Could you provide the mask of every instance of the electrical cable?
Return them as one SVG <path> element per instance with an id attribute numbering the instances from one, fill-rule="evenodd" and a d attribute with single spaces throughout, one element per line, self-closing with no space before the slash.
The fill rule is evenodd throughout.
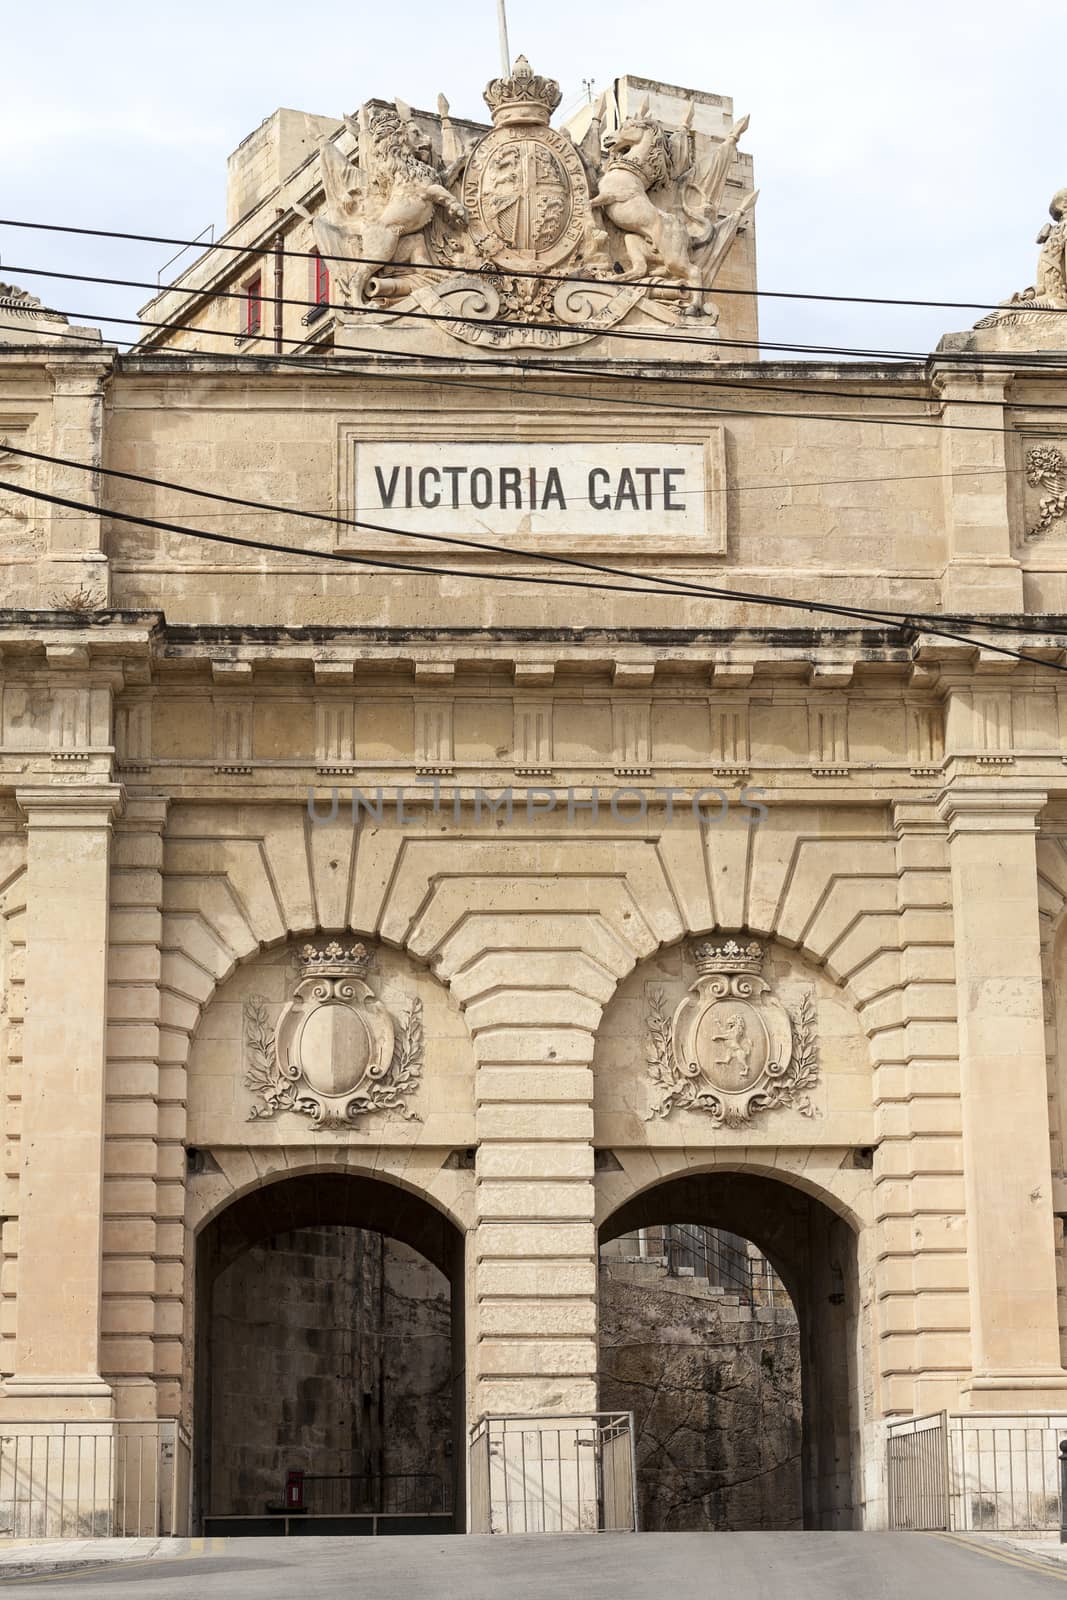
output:
<path id="1" fill-rule="evenodd" d="M 575 556 L 518 549 L 464 535 L 455 536 L 420 530 L 396 528 L 368 520 L 313 510 L 284 507 L 275 502 L 261 501 L 115 468 L 99 466 L 0 442 L 0 457 L 6 453 L 86 472 L 90 475 L 167 490 L 261 514 L 279 514 L 325 524 L 335 528 L 345 527 L 449 546 L 454 550 L 466 548 L 510 562 L 529 561 L 555 566 L 567 566 L 603 575 L 666 585 L 687 594 L 757 604 L 768 603 L 767 595 L 704 584 L 694 579 L 677 579 L 658 572 L 648 574 Z M 940 623 L 945 614 L 914 611 L 905 612 L 865 608 L 854 611 L 862 620 L 899 621 L 904 618 L 908 625 Z M 1032 633 L 1032 624 L 1021 621 L 983 618 L 973 613 L 952 620 L 991 631 Z M 834 614 L 852 614 L 854 608 L 832 607 Z M 805 609 L 819 609 L 818 603 L 805 604 Z M 314 556 L 322 552 L 303 551 Z M 779 603 L 773 596 L 769 603 Z"/>
<path id="2" fill-rule="evenodd" d="M 627 584 L 599 584 L 590 580 L 491 572 L 392 561 L 382 557 L 360 556 L 350 552 L 316 550 L 199 529 L 52 494 L 0 480 L 0 490 L 99 517 L 223 545 L 296 556 L 303 560 L 322 559 L 372 568 L 434 576 L 456 576 L 472 582 L 490 581 L 671 597 L 719 598 L 817 614 L 840 616 L 923 633 L 986 650 L 1028 664 L 1067 673 L 1067 665 L 922 622 L 911 613 L 837 606 L 822 602 L 715 589 L 671 580 L 672 588 Z M 362 527 L 394 534 L 400 531 L 360 522 Z M 71 462 L 87 471 L 95 470 L 81 463 Z"/>
<path id="3" fill-rule="evenodd" d="M 986 469 L 968 468 L 949 473 L 889 474 L 851 478 L 788 480 L 765 484 L 731 484 L 727 493 L 776 492 L 788 489 L 842 485 L 864 485 L 895 482 L 941 481 L 967 477 L 1023 475 L 1028 471 L 1025 467 L 1013 468 L 1006 465 L 1001 468 Z M 251 362 L 295 365 L 298 371 L 337 374 L 340 369 L 334 356 L 329 364 L 309 365 L 314 356 L 262 356 L 249 353 L 209 352 L 210 359 L 231 361 L 237 364 Z M 514 386 L 482 385 L 463 380 L 405 374 L 390 374 L 389 382 L 437 383 L 442 386 L 481 390 L 494 394 L 509 393 L 525 396 L 527 392 Z M 806 421 L 812 413 L 775 411 L 735 412 L 728 408 L 691 407 L 682 409 L 726 415 L 745 415 L 794 418 Z M 932 421 L 923 425 L 942 428 L 960 428 L 976 431 L 1016 434 L 1014 429 L 989 429 L 975 425 L 955 424 Z M 615 396 L 612 403 L 672 410 L 680 408 Z M 55 338 L 77 340 L 79 348 L 93 354 L 102 348 L 97 343 L 86 344 L 75 334 L 67 335 L 57 334 Z M 886 419 L 845 417 L 833 420 L 846 421 L 865 421 L 878 425 L 895 426 L 895 421 Z M 573 400 L 578 397 L 559 391 L 541 389 L 542 395 Z M 1067 435 L 1043 430 L 1034 437 L 1061 439 Z M 169 351 L 166 357 L 188 355 L 190 359 L 203 352 Z M 277 514 L 303 515 L 293 509 L 277 507 Z M 412 359 L 427 359 L 408 352 L 396 352 Z M 0 323 L 0 328 L 11 328 L 15 331 L 24 331 L 21 327 Z M 72 311 L 66 314 L 91 316 L 97 313 Z M 677 493 L 707 493 L 707 490 L 690 491 L 676 490 Z M 455 509 L 468 508 L 468 502 L 458 502 Z M 1063 408 L 1052 406 L 1055 411 L 1062 412 Z M 599 377 L 607 374 L 586 374 Z M 446 361 L 447 357 L 435 358 Z"/>
<path id="4" fill-rule="evenodd" d="M 392 261 L 368 257 L 334 256 L 315 250 L 278 249 L 274 244 L 255 246 L 231 243 L 223 239 L 205 245 L 203 240 L 186 240 L 172 237 L 69 225 L 0 218 L 0 226 L 192 248 L 200 245 L 205 256 L 213 250 L 227 250 L 247 256 L 259 255 L 273 257 L 277 254 L 289 258 L 387 267 L 397 264 Z M 932 309 L 1002 310 L 1003 304 L 989 302 L 846 295 L 818 292 L 733 288 L 716 285 L 709 293 L 719 295 Z M 614 280 L 570 274 L 564 275 L 508 267 L 507 276 L 553 282 L 604 286 Z M 419 269 L 446 275 L 471 277 L 494 271 L 491 262 L 480 268 L 470 269 L 423 263 Z M 662 279 L 617 279 L 633 287 L 660 287 Z M 1062 316 L 1067 314 L 1062 308 L 1034 306 L 1025 308 Z M 270 228 L 277 233 L 277 220 Z M 159 293 L 168 291 L 157 285 Z"/>
<path id="5" fill-rule="evenodd" d="M 706 589 L 695 590 L 692 584 L 685 584 L 680 580 L 662 579 L 667 583 L 683 592 L 691 594 L 699 592 L 715 598 L 742 599 L 755 603 L 766 603 L 773 604 L 778 603 L 771 597 L 760 595 L 744 595 L 737 592 Z M 502 556 L 506 559 L 513 559 L 516 553 L 497 546 L 486 546 L 477 541 L 473 541 L 466 539 L 449 539 L 436 536 L 440 542 L 468 547 L 485 548 L 491 553 Z M 304 513 L 287 508 L 279 507 L 260 502 L 245 503 L 250 504 L 253 509 L 265 511 L 269 514 L 308 516 L 314 517 L 316 513 Z M 180 485 L 168 485 L 165 480 L 145 480 L 155 482 L 157 486 L 166 487 L 172 487 L 178 492 L 196 493 L 205 494 L 205 492 L 196 490 Z M 633 573 L 627 573 L 622 569 L 614 569 L 605 567 L 599 568 L 594 564 L 573 563 L 579 565 L 589 565 L 592 570 L 599 570 L 623 576 L 640 576 Z M 1031 631 L 1026 628 L 1020 628 L 1016 625 L 983 623 L 974 618 L 973 626 L 988 626 L 1009 628 L 1013 631 Z M 301 370 L 308 370 L 307 358 L 302 357 L 290 358 L 298 365 Z M 764 411 L 752 413 L 739 412 L 738 414 L 745 414 L 779 416 L 785 415 L 781 411 L 769 412 Z M 399 530 L 381 527 L 379 530 L 393 535 L 404 531 L 412 534 L 412 530 Z M 857 615 L 869 620 L 873 619 L 874 613 L 856 611 Z M 527 364 L 522 364 L 525 370 L 536 372 L 544 369 L 538 365 L 532 367 Z M 913 614 L 893 613 L 897 617 L 905 617 L 910 624 Z M 322 514 L 323 520 L 336 522 L 338 519 Z M 688 410 L 698 409 L 702 410 L 725 409 L 723 408 L 684 408 Z M 833 608 L 836 614 L 846 614 L 842 608 Z M 290 553 L 305 555 L 309 552 L 294 550 Z M 798 413 L 802 417 L 807 418 L 813 415 L 812 413 Z M 783 488 L 784 484 L 766 486 L 770 488 Z M 885 620 L 885 614 L 878 614 L 878 620 Z M 936 422 L 926 425 L 939 426 L 945 425 Z M 650 591 L 646 590 L 642 592 L 665 592 L 661 589 Z M 270 358 L 251 358 L 254 359 L 272 359 L 277 362 L 278 357 Z M 84 467 L 83 463 L 69 463 L 73 465 Z M 336 367 L 332 363 L 329 370 L 336 371 Z M 494 386 L 493 392 L 499 392 L 498 386 Z M 834 418 L 829 420 L 852 420 L 850 419 Z M 380 566 L 384 563 L 378 562 L 372 564 Z M 24 453 L 13 449 L 12 453 Z M 681 409 L 676 407 L 667 407 L 667 409 Z M 422 537 L 436 537 L 431 535 L 422 535 Z M 598 372 L 591 376 L 601 376 Z M 643 402 L 637 402 L 638 405 L 647 404 Z M 805 609 L 815 609 L 811 605 Z M 51 458 L 59 461 L 63 458 Z M 220 496 L 216 498 L 231 498 Z M 977 430 L 981 431 L 994 431 L 992 430 Z M 931 614 L 924 614 L 927 618 Z M 573 558 L 564 558 L 565 561 Z M 552 557 L 546 558 L 551 561 Z M 373 527 L 377 525 L 368 525 Z"/>
<path id="6" fill-rule="evenodd" d="M 749 377 L 727 375 L 720 377 L 655 373 L 654 383 L 695 388 L 751 388 L 756 394 L 770 393 L 821 399 L 858 399 L 890 404 L 933 406 L 939 403 L 935 396 L 804 387 L 767 381 L 758 376 L 760 364 L 751 363 Z M 457 359 L 465 365 L 535 374 L 547 372 L 571 376 L 610 377 L 618 381 L 618 367 L 609 360 L 573 362 L 519 361 L 500 356 L 470 357 L 408 351 L 383 352 L 380 348 L 345 346 L 329 351 L 336 362 L 350 352 L 455 366 Z M 229 330 L 195 329 L 174 320 L 163 322 L 113 316 L 98 312 L 54 308 L 64 315 L 174 332 L 188 331 L 228 341 L 240 336 L 252 342 L 274 343 L 274 334 L 235 335 Z M 988 407 L 1000 410 L 1051 411 L 1064 416 L 1065 406 L 1054 402 L 1000 400 L 967 396 L 967 409 Z M 233 352 L 193 351 L 178 347 L 146 346 L 143 355 L 173 354 L 230 356 Z M 240 359 L 278 360 L 275 353 L 240 352 Z M 287 337 L 282 342 L 302 348 L 308 344 L 308 339 Z M 142 340 L 115 341 L 127 344 L 133 354 Z M 312 346 L 305 353 L 310 358 L 322 353 Z M 56 334 L 50 337 L 78 340 L 79 336 Z M 0 324 L 14 331 L 23 331 L 15 324 Z"/>
<path id="7" fill-rule="evenodd" d="M 679 333 L 674 329 L 659 332 L 568 323 L 566 331 L 604 338 L 630 340 L 645 344 L 700 347 L 717 349 L 729 348 L 771 350 L 864 357 L 882 360 L 927 360 L 930 353 L 881 351 L 870 349 L 766 341 L 758 338 L 731 340 Z M 473 327 L 560 333 L 560 324 L 501 318 L 465 318 L 454 313 L 441 313 L 368 306 L 353 307 L 336 302 L 263 295 L 262 302 L 314 309 L 320 307 L 350 315 L 363 315 L 451 324 L 466 323 Z M 174 291 L 195 300 L 233 299 L 247 301 L 246 291 L 209 289 L 191 291 L 174 285 L 154 286 L 144 281 L 13 265 L 4 269 L 13 274 L 124 287 L 157 288 L 157 294 Z M 1010 356 L 1010 366 L 1032 370 L 1056 369 L 1067 364 L 1067 352 L 1023 352 Z M 1004 365 L 1010 353 L 937 352 L 936 360 L 952 363 L 962 359 L 993 366 Z"/>
<path id="8" fill-rule="evenodd" d="M 824 421 L 832 424 L 857 423 L 870 426 L 923 428 L 1017 436 L 1018 430 L 1012 426 L 993 427 L 978 423 L 947 422 L 940 419 L 870 417 L 850 414 L 844 416 L 810 411 L 792 411 L 719 406 L 701 406 L 672 402 L 613 396 L 611 404 L 673 413 L 738 416 L 809 421 Z M 127 358 L 143 359 L 158 356 L 167 359 L 178 357 L 294 365 L 298 370 L 323 372 L 337 376 L 343 369 L 345 361 L 368 355 L 381 360 L 401 359 L 422 364 L 456 367 L 457 357 L 408 351 L 389 352 L 369 347 L 351 346 L 329 353 L 328 362 L 314 368 L 308 364 L 314 360 L 323 361 L 326 351 L 287 355 L 169 349 L 127 352 Z M 467 361 L 460 357 L 464 365 L 493 367 L 507 371 L 516 370 L 528 376 L 538 377 L 544 372 L 602 380 L 619 380 L 619 372 L 542 363 L 513 362 L 500 358 Z M 391 373 L 388 380 L 436 384 L 447 387 L 485 391 L 495 394 L 510 392 L 528 397 L 528 391 L 511 386 L 482 384 L 466 379 Z M 703 387 L 748 387 L 745 382 L 726 379 L 720 384 L 704 378 L 693 381 Z M 569 391 L 557 391 L 539 387 L 539 396 L 565 399 L 573 403 L 577 397 Z M 1042 429 L 1041 438 L 1060 439 L 1067 435 Z M 95 313 L 64 311 L 66 316 L 87 316 Z M 105 319 L 139 325 L 135 319 L 123 318 Z M 222 332 L 210 332 L 209 337 L 228 338 L 233 336 Z M 1020 401 L 1018 409 L 1029 411 L 1029 405 Z M 1066 408 L 1052 406 L 1061 416 Z M 880 401 L 886 396 L 862 396 Z M 286 343 L 304 343 L 287 338 Z M 761 388 L 756 380 L 755 393 Z M 654 382 L 662 381 L 657 373 Z M 958 403 L 969 405 L 969 399 Z M 1067 365 L 1067 353 L 1062 362 Z"/>
<path id="9" fill-rule="evenodd" d="M 799 488 L 837 484 L 859 484 L 902 481 L 918 481 L 928 479 L 951 479 L 986 475 L 980 468 L 963 472 L 939 474 L 886 475 L 854 479 L 802 480 L 795 482 L 783 481 L 775 484 L 740 486 L 731 486 L 730 492 L 778 492 L 785 489 Z M 280 362 L 294 365 L 301 371 L 320 371 L 334 374 L 339 370 L 332 359 L 328 366 L 324 363 L 317 367 L 309 367 L 309 357 L 271 357 L 250 355 L 215 355 L 213 359 L 231 360 L 236 363 L 252 361 L 261 363 L 267 360 L 276 366 Z M 509 385 L 506 391 L 499 385 L 479 385 L 464 381 L 439 378 L 427 379 L 406 374 L 393 374 L 390 381 L 436 382 L 442 385 L 464 388 L 482 388 L 493 394 L 504 392 L 523 394 L 525 393 Z M 788 415 L 804 419 L 809 417 L 811 413 L 785 413 L 778 410 L 771 412 L 741 412 L 737 414 L 778 417 Z M 263 506 L 264 510 L 280 515 L 307 515 L 289 508 Z M 1026 468 L 1011 468 L 1006 466 L 1001 469 L 989 469 L 989 475 L 1005 475 L 1025 472 Z M 691 407 L 687 410 L 710 411 L 714 414 L 733 414 L 726 408 Z M 574 396 L 558 391 L 546 391 L 542 389 L 540 393 L 574 400 Z M 932 422 L 924 425 L 939 427 L 968 427 L 973 426 Z M 657 402 L 625 401 L 619 402 L 639 406 L 656 406 Z M 1041 437 L 1062 439 L 1063 435 L 1044 432 Z M 974 431 L 992 431 L 1010 433 L 1016 431 L 1011 429 L 993 430 L 979 428 Z M 96 352 L 101 347 L 95 345 L 79 347 Z M 78 340 L 78 335 L 57 335 L 61 338 L 68 337 Z M 843 419 L 838 420 L 866 420 L 874 422 L 881 419 Z M 92 315 L 92 313 L 69 313 L 73 315 Z M 665 405 L 664 409 L 680 409 Z M 514 553 L 506 552 L 509 557 Z M 398 352 L 406 355 L 410 352 Z M 998 624 L 1002 628 L 1008 625 Z M 448 541 L 455 543 L 462 541 Z"/>
<path id="10" fill-rule="evenodd" d="M 862 486 L 889 483 L 955 480 L 961 478 L 999 477 L 1025 475 L 1028 469 L 1024 467 L 1017 468 L 1006 466 L 993 468 L 960 468 L 953 472 L 888 474 L 820 479 L 786 479 L 765 483 L 732 483 L 724 490 L 701 488 L 690 490 L 675 488 L 671 492 L 680 495 L 708 495 L 764 493 L 815 487 Z M 239 354 L 219 353 L 219 358 L 237 361 L 277 361 L 277 358 L 263 357 L 251 354 Z M 49 337 L 76 339 L 80 348 L 94 353 L 101 349 L 99 344 L 86 344 L 76 335 L 57 335 Z M 451 509 L 476 509 L 472 501 L 455 501 Z M 493 392 L 520 394 L 526 392 L 513 386 L 501 389 L 494 386 Z M 302 515 L 306 513 L 278 506 L 275 511 L 280 515 Z M 300 370 L 313 372 L 338 370 L 333 368 L 305 366 L 302 360 Z M 447 383 L 444 379 L 420 378 L 416 381 Z M 589 497 L 572 495 L 568 499 L 584 503 Z M 1066 407 L 1051 405 L 1047 408 L 1062 414 Z M 968 400 L 967 404 L 984 404 L 999 405 L 998 401 L 974 402 Z M 22 330 L 11 325 L 0 322 L 0 329 Z M 1067 435 L 1041 433 L 1040 437 L 1059 438 Z M 767 412 L 767 416 L 781 416 L 782 412 Z M 325 515 L 329 508 L 313 508 Z M 0 443 L 0 458 L 4 454 L 5 446 Z M 855 398 L 879 398 L 876 396 L 855 396 Z M 206 515 L 228 515 L 221 513 L 206 513 Z M 807 414 L 793 413 L 788 415 L 801 416 Z M 96 315 L 89 312 L 76 315 Z M 67 520 L 60 517 L 52 520 Z M 180 351 L 170 353 L 185 354 Z M 624 402 L 636 404 L 641 402 Z"/>

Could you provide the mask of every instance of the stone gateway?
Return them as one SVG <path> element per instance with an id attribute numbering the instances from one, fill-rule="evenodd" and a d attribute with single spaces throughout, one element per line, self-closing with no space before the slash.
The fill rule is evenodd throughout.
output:
<path id="1" fill-rule="evenodd" d="M 1063 322 L 1063 195 L 1055 197 L 1033 285 L 920 361 L 758 360 L 754 171 L 728 98 L 625 76 L 559 127 L 560 87 L 521 58 L 485 91 L 492 123 L 372 99 L 346 118 L 277 110 L 230 157 L 227 231 L 144 308 L 141 340 L 126 354 L 15 286 L 0 286 L 0 1220 L 0 1531 L 4 1536 L 243 1531 L 540 1531 L 651 1526 L 1035 1527 L 1054 1515 L 1056 1434 L 1067 1425 L 1067 1154 L 1067 336 Z M 1025 1446 L 1031 1488 L 1022 1507 L 1012 1464 Z"/>

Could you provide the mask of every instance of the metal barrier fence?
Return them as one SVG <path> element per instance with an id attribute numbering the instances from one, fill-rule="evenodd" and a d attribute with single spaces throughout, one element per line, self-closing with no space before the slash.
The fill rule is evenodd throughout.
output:
<path id="1" fill-rule="evenodd" d="M 176 1421 L 103 1421 L 97 1424 L 52 1422 L 7 1424 L 0 1434 L 0 1536 L 21 1538 L 136 1537 L 187 1534 L 189 1521 L 190 1449 L 188 1436 Z"/>
<path id="2" fill-rule="evenodd" d="M 471 1532 L 492 1533 L 637 1531 L 636 1470 L 632 1413 L 597 1413 L 580 1416 L 485 1416 L 472 1428 L 470 1448 Z"/>
<path id="3" fill-rule="evenodd" d="M 1007 1532 L 1057 1531 L 1060 1521 L 1058 1442 L 1067 1436 L 1067 1414 L 942 1413 L 892 1422 L 888 1431 L 887 1456 L 890 1525 L 893 1529 Z"/>
<path id="4" fill-rule="evenodd" d="M 948 1470 L 945 1419 L 942 1414 L 933 1414 L 925 1417 L 910 1419 L 907 1424 L 890 1424 L 887 1444 L 889 1510 L 890 1528 L 902 1530 L 943 1530 L 948 1528 Z"/>

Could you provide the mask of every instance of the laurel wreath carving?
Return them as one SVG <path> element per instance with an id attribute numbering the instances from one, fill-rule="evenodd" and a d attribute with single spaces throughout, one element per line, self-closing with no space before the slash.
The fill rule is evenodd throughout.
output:
<path id="1" fill-rule="evenodd" d="M 243 1010 L 247 1069 L 243 1084 L 258 1097 L 249 1114 L 248 1121 L 270 1119 L 287 1110 L 311 1117 L 318 1128 L 345 1125 L 323 1117 L 322 1103 L 306 1093 L 299 1084 L 283 1076 L 276 1062 L 275 1033 L 267 1000 L 258 994 L 247 997 Z M 405 1022 L 396 1022 L 393 1056 L 387 1073 L 375 1080 L 365 1080 L 356 1087 L 343 1109 L 346 1124 L 369 1112 L 398 1112 L 407 1121 L 422 1121 L 417 1112 L 408 1109 L 407 1099 L 417 1088 L 422 1077 L 424 1039 L 422 999 L 413 998 Z"/>
<path id="2" fill-rule="evenodd" d="M 666 1117 L 677 1107 L 707 1112 L 715 1126 L 739 1127 L 751 1121 L 754 1114 L 767 1110 L 791 1108 L 808 1119 L 818 1114 L 808 1092 L 817 1084 L 819 1075 L 815 1008 L 810 993 L 805 993 L 796 1008 L 788 1011 L 794 1043 L 789 1063 L 783 1070 L 767 1069 L 767 1083 L 749 1098 L 742 1109 L 728 1106 L 701 1075 L 683 1071 L 675 1059 L 672 1022 L 663 988 L 652 987 L 647 992 L 648 1065 L 655 1092 L 647 1120 Z"/>
<path id="3" fill-rule="evenodd" d="M 1029 450 L 1026 460 L 1026 477 L 1031 487 L 1048 491 L 1039 502 L 1040 519 L 1027 530 L 1026 538 L 1035 539 L 1048 532 L 1055 522 L 1067 517 L 1067 461 L 1061 451 L 1051 446 L 1042 446 Z"/>

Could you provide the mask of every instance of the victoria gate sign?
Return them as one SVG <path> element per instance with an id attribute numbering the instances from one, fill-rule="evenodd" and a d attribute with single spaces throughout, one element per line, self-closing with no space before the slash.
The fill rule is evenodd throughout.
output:
<path id="1" fill-rule="evenodd" d="M 384 529 L 426 531 L 485 541 L 486 537 L 568 551 L 592 548 L 607 550 L 647 548 L 659 553 L 718 554 L 724 550 L 720 436 L 684 438 L 643 437 L 621 441 L 618 431 L 611 437 L 583 440 L 579 437 L 502 442 L 498 439 L 350 439 L 345 510 L 355 522 L 366 521 Z M 366 547 L 368 531 L 352 529 L 344 542 Z"/>

